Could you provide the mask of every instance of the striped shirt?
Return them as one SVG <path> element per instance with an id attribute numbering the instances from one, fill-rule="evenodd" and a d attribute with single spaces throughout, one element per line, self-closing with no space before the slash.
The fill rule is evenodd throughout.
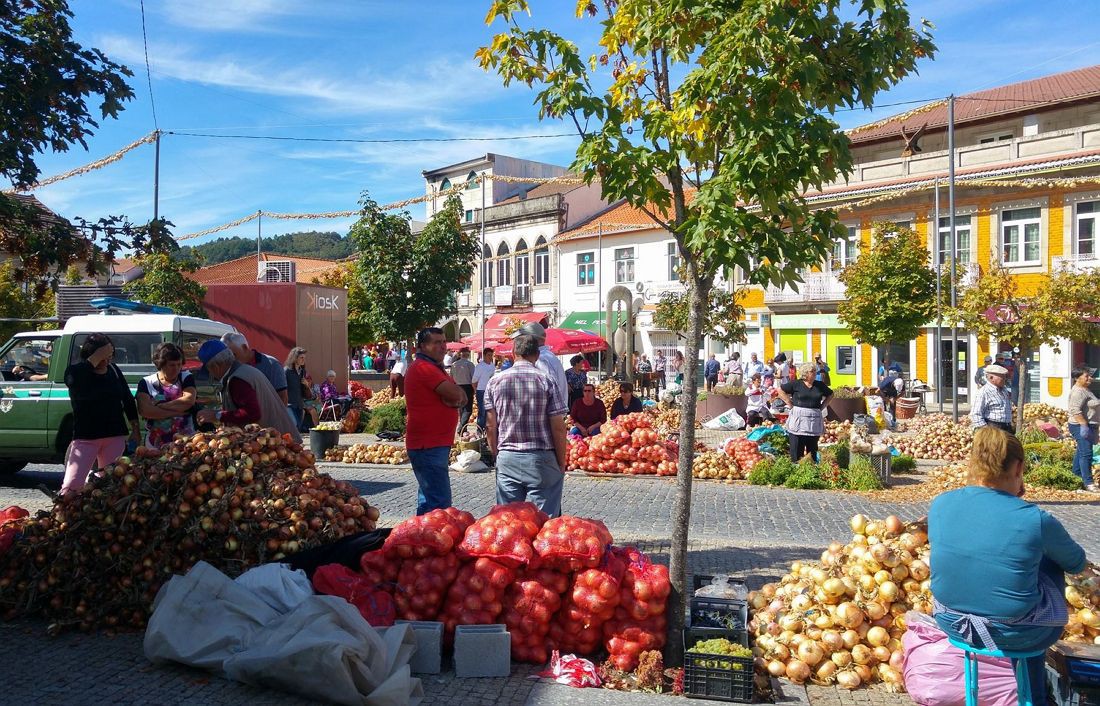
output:
<path id="1" fill-rule="evenodd" d="M 973 427 L 978 428 L 991 423 L 1012 425 L 1012 405 L 1009 391 L 1005 388 L 989 383 L 978 388 L 972 403 L 970 417 Z"/>
<path id="2" fill-rule="evenodd" d="M 567 410 L 562 401 L 564 397 L 556 389 L 556 382 L 527 361 L 520 359 L 510 369 L 494 376 L 490 379 L 484 395 L 485 409 L 496 413 L 498 434 L 498 450 L 517 451 L 555 450 L 550 424 L 550 416 L 565 416 Z"/>

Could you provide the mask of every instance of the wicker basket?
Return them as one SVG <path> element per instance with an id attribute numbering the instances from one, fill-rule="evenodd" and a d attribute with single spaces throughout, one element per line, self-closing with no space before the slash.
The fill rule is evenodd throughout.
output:
<path id="1" fill-rule="evenodd" d="M 454 445 L 459 451 L 472 450 L 482 453 L 486 446 L 485 438 L 481 437 L 470 441 L 460 440 L 456 441 Z M 479 430 L 476 424 L 472 423 L 466 425 L 463 429 L 463 433 Z"/>
<path id="2" fill-rule="evenodd" d="M 914 418 L 921 402 L 920 398 L 907 398 L 903 397 L 897 399 L 896 408 L 896 417 L 900 420 L 906 420 Z"/>

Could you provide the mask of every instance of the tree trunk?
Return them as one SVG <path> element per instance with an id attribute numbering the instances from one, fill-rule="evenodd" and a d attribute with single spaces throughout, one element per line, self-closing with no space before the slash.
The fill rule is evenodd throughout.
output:
<path id="1" fill-rule="evenodd" d="M 690 591 L 687 582 L 687 558 L 691 509 L 692 469 L 694 453 L 698 357 L 709 294 L 713 284 L 713 278 L 701 277 L 695 264 L 689 259 L 686 264 L 689 312 L 683 386 L 681 398 L 680 449 L 676 481 L 677 491 L 671 514 L 672 531 L 670 553 L 670 577 L 672 586 L 668 607 L 668 637 L 664 651 L 667 665 L 678 666 L 683 664 L 682 633 Z"/>
<path id="2" fill-rule="evenodd" d="M 1020 359 L 1018 365 L 1018 387 L 1016 394 L 1015 426 L 1018 433 L 1024 430 L 1024 408 L 1026 397 L 1028 366 L 1027 368 L 1027 362 L 1031 356 L 1031 349 L 1020 345 Z"/>

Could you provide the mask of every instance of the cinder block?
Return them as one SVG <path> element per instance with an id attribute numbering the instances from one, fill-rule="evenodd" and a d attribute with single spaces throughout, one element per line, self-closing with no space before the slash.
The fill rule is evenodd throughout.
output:
<path id="1" fill-rule="evenodd" d="M 441 658 L 443 627 L 443 622 L 427 621 L 417 621 L 395 620 L 399 624 L 409 624 L 412 628 L 416 641 L 416 650 L 410 660 L 410 668 L 413 673 L 436 674 L 441 673 Z"/>
<path id="2" fill-rule="evenodd" d="M 460 678 L 479 677 L 506 677 L 510 675 L 511 669 L 510 635 L 504 624 L 490 625 L 461 625 L 456 627 L 454 645 L 455 667 L 456 676 Z"/>

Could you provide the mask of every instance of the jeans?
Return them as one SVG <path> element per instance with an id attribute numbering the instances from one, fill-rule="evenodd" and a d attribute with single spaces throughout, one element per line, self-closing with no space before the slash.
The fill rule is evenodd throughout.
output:
<path id="1" fill-rule="evenodd" d="M 560 516 L 564 476 L 554 451 L 548 450 L 524 451 L 512 451 L 502 450 L 497 454 L 496 469 L 496 502 L 500 504 L 529 500 L 535 504 L 551 518 Z"/>
<path id="2" fill-rule="evenodd" d="M 569 433 L 575 435 L 581 435 L 581 430 L 579 426 L 572 426 Z M 590 432 L 588 436 L 594 435 L 600 433 L 601 427 L 597 425 L 596 429 Z"/>
<path id="3" fill-rule="evenodd" d="M 458 386 L 467 394 L 467 401 L 460 411 L 458 426 L 459 433 L 464 430 L 472 414 L 473 403 L 475 398 L 473 386 L 468 384 L 463 384 Z M 480 417 L 480 408 L 479 415 Z"/>
<path id="4" fill-rule="evenodd" d="M 1069 430 L 1071 435 L 1076 442 L 1076 451 L 1073 462 L 1072 469 L 1082 480 L 1086 487 L 1093 484 L 1092 469 L 1093 448 L 1097 435 L 1097 425 L 1085 425 L 1069 423 Z"/>
<path id="5" fill-rule="evenodd" d="M 422 449 L 409 449 L 408 453 L 414 474 L 418 482 L 417 515 L 422 515 L 434 509 L 444 509 L 452 506 L 452 497 L 448 470 L 450 446 L 442 446 Z"/>
<path id="6" fill-rule="evenodd" d="M 475 392 L 478 405 L 477 425 L 481 429 L 485 429 L 487 425 L 487 411 L 485 407 L 484 390 L 480 389 Z"/>

